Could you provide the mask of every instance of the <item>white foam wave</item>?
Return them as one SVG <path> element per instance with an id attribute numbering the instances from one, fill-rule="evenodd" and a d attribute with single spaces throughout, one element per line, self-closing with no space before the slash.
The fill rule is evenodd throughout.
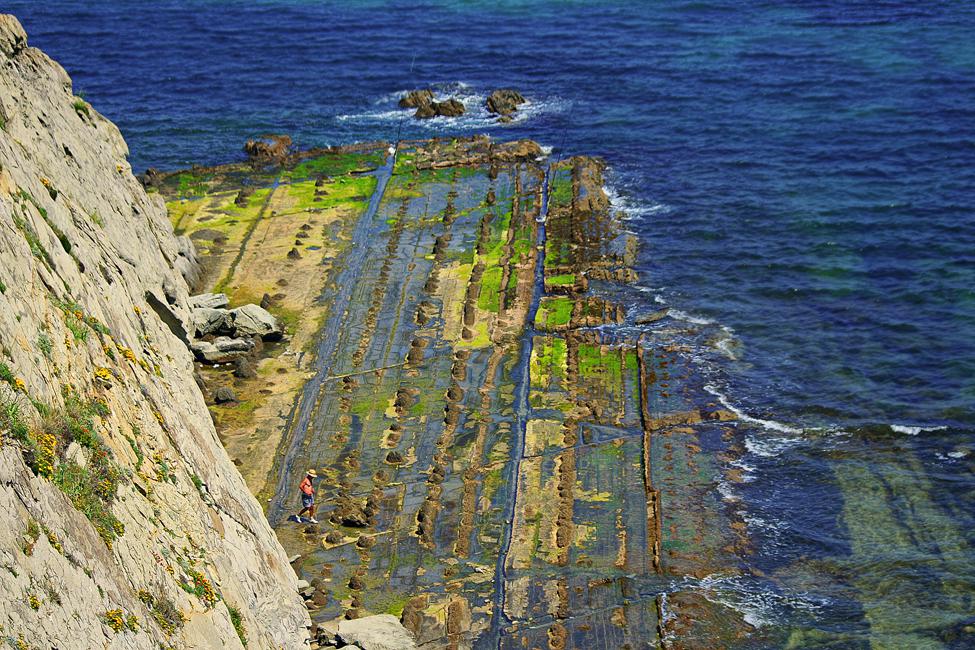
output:
<path id="1" fill-rule="evenodd" d="M 892 424 L 889 427 L 895 432 L 913 436 L 915 436 L 923 432 L 937 431 L 946 429 L 947 427 L 943 425 L 935 426 L 929 426 L 925 427 L 921 426 L 915 426 Z"/>
<path id="2" fill-rule="evenodd" d="M 716 321 L 703 316 L 696 315 L 677 309 L 672 308 L 668 314 L 673 318 L 698 325 L 712 325 L 716 324 Z"/>
<path id="3" fill-rule="evenodd" d="M 753 474 L 756 470 L 755 466 L 748 465 L 743 459 L 739 458 L 728 463 L 741 471 L 741 478 L 743 482 L 750 482 L 755 480 Z"/>
<path id="4" fill-rule="evenodd" d="M 649 216 L 670 213 L 671 207 L 663 203 L 646 202 L 621 194 L 612 184 L 607 184 L 602 188 L 616 214 L 624 221 L 639 221 Z"/>
<path id="5" fill-rule="evenodd" d="M 759 583 L 753 578 L 742 575 L 720 575 L 712 574 L 694 582 L 675 583 L 671 588 L 675 591 L 688 589 L 698 591 L 705 599 L 738 611 L 746 622 L 756 628 L 772 624 L 781 619 L 781 612 L 787 608 L 795 609 L 813 613 L 822 608 L 824 603 L 810 594 L 799 592 L 784 592 L 774 591 Z"/>
<path id="6" fill-rule="evenodd" d="M 414 109 L 398 108 L 398 100 L 410 91 L 405 89 L 386 94 L 373 101 L 372 106 L 386 110 L 374 110 L 337 116 L 338 121 L 348 121 L 360 123 L 390 123 L 409 119 L 411 124 L 424 129 L 436 131 L 453 130 L 477 130 L 500 125 L 496 116 L 488 111 L 485 104 L 487 95 L 479 91 L 471 85 L 462 81 L 436 83 L 430 85 L 439 100 L 453 97 L 465 105 L 465 114 L 457 117 L 440 116 L 422 120 L 412 120 Z M 540 98 L 528 98 L 513 115 L 510 124 L 517 124 L 528 121 L 541 115 L 560 112 L 566 109 L 571 103 L 558 97 Z"/>
<path id="7" fill-rule="evenodd" d="M 723 500 L 732 503 L 740 501 L 740 497 L 735 493 L 731 484 L 725 481 L 719 481 L 717 488 L 718 493 L 720 494 Z"/>
<path id="8" fill-rule="evenodd" d="M 736 415 L 740 420 L 754 424 L 757 424 L 767 429 L 793 435 L 801 435 L 804 431 L 777 421 L 752 417 L 731 403 L 727 397 L 711 384 L 706 384 L 703 388 L 707 392 L 715 396 L 722 405 Z"/>
<path id="9" fill-rule="evenodd" d="M 737 361 L 739 358 L 739 351 L 741 347 L 741 343 L 734 335 L 734 331 L 730 328 L 726 326 L 721 326 L 720 330 L 712 340 L 712 345 L 732 361 Z"/>

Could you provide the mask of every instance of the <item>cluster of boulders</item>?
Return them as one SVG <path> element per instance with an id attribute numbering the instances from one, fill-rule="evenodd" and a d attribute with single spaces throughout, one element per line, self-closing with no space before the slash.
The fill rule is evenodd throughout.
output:
<path id="1" fill-rule="evenodd" d="M 513 118 L 513 114 L 517 111 L 519 106 L 527 101 L 518 91 L 511 89 L 498 89 L 491 93 L 486 100 L 486 106 L 488 111 L 499 116 L 498 122 L 510 122 Z"/>
<path id="2" fill-rule="evenodd" d="M 208 293 L 190 297 L 191 315 L 187 329 L 193 338 L 189 347 L 199 361 L 212 364 L 230 362 L 245 356 L 255 349 L 260 342 L 281 340 L 284 330 L 279 320 L 262 307 L 254 304 L 248 304 L 228 310 L 229 301 L 226 295 L 221 293 Z"/>
<path id="3" fill-rule="evenodd" d="M 292 148 L 292 140 L 289 135 L 275 134 L 268 134 L 254 140 L 248 140 L 242 148 L 252 162 L 264 164 L 279 164 L 286 159 Z"/>
<path id="4" fill-rule="evenodd" d="M 428 88 L 411 90 L 399 100 L 399 107 L 415 109 L 414 118 L 419 119 L 425 119 L 439 116 L 454 117 L 462 115 L 466 112 L 465 104 L 453 97 L 442 101 L 437 101 L 433 90 Z M 519 106 L 527 101 L 518 91 L 511 89 L 499 89 L 492 92 L 485 101 L 486 107 L 489 112 L 498 116 L 498 122 L 511 122 Z"/>
<path id="5" fill-rule="evenodd" d="M 399 102 L 400 108 L 411 108 L 416 109 L 414 115 L 415 119 L 425 119 L 438 116 L 453 117 L 463 115 L 466 110 L 464 104 L 455 98 L 451 98 L 441 101 L 436 101 L 433 91 L 429 89 L 419 89 L 408 92 Z"/>
<path id="6" fill-rule="evenodd" d="M 343 620 L 332 626 L 318 626 L 314 629 L 310 646 L 313 650 L 317 648 L 340 648 L 346 650 L 414 650 L 418 647 L 412 634 L 405 628 L 397 617 L 387 614 L 383 614 L 348 620 Z"/>

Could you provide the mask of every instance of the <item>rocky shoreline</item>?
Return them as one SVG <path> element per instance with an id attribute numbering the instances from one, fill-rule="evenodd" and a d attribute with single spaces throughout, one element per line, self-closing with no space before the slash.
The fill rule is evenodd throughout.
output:
<path id="1" fill-rule="evenodd" d="M 738 613 L 689 587 L 664 590 L 660 586 L 733 571 L 747 544 L 742 525 L 710 496 L 737 452 L 727 412 L 703 393 L 666 312 L 630 313 L 636 244 L 603 192 L 605 164 L 594 157 L 549 159 L 535 141 L 496 142 L 483 135 L 295 151 L 288 136 L 268 135 L 248 142 L 241 162 L 133 177 L 119 131 L 72 91 L 63 69 L 28 44 L 16 19 L 0 15 L 0 229 L 0 304 L 0 466 L 5 535 L 0 564 L 11 576 L 0 589 L 0 635 L 13 644 L 48 646 L 85 638 L 73 647 L 342 647 L 369 650 L 424 648 L 606 647 L 723 646 L 751 630 Z M 294 520 L 295 486 L 308 467 L 316 469 L 320 524 Z M 403 99 L 420 113 L 447 116 L 464 104 L 420 90 Z M 527 101 L 515 90 L 493 92 L 485 103 L 500 121 L 512 119 Z"/>
<path id="2" fill-rule="evenodd" d="M 482 137 L 398 142 L 393 160 L 385 144 L 291 154 L 278 166 L 226 166 L 172 173 L 159 186 L 178 232 L 224 241 L 202 251 L 202 259 L 223 270 L 228 258 L 251 259 L 261 274 L 212 272 L 202 289 L 225 288 L 234 304 L 290 286 L 300 267 L 314 289 L 285 336 L 283 355 L 299 360 L 303 380 L 272 391 L 290 404 L 261 446 L 234 447 L 233 436 L 253 434 L 256 419 L 232 419 L 239 405 L 213 405 L 225 441 L 242 470 L 260 465 L 269 517 L 308 587 L 303 594 L 324 648 L 334 641 L 337 622 L 386 613 L 398 617 L 422 647 L 495 647 L 497 642 L 583 648 L 599 636 L 615 647 L 636 646 L 686 627 L 707 638 L 722 639 L 747 627 L 739 618 L 689 592 L 672 594 L 666 619 L 659 593 L 628 603 L 619 590 L 638 589 L 663 575 L 704 573 L 732 561 L 723 558 L 735 528 L 716 534 L 689 513 L 661 505 L 676 497 L 701 505 L 708 488 L 697 480 L 701 436 L 713 436 L 732 415 L 688 389 L 677 391 L 681 351 L 670 343 L 652 342 L 644 328 L 667 320 L 667 312 L 631 315 L 620 300 L 634 280 L 635 241 L 623 231 L 602 189 L 604 164 L 590 156 L 550 161 L 534 141 L 496 142 Z M 321 525 L 289 522 L 295 483 L 307 466 L 318 469 Z M 695 560 L 674 536 L 690 529 L 708 553 Z M 273 381 L 279 372 L 270 356 L 256 365 L 262 381 Z M 721 626 L 691 622 L 703 609 L 716 610 Z M 299 356 L 292 336 L 310 321 L 314 324 Z M 615 611 L 609 623 L 584 604 L 587 599 Z M 245 186 L 249 204 L 237 205 Z"/>

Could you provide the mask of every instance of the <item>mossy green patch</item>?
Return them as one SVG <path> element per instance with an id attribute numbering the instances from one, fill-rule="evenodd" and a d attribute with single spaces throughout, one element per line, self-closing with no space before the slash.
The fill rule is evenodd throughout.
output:
<path id="1" fill-rule="evenodd" d="M 570 274 L 560 274 L 546 277 L 545 281 L 547 285 L 555 287 L 571 286 L 575 284 L 577 275 L 569 273 Z"/>
<path id="2" fill-rule="evenodd" d="M 354 152 L 331 152 L 304 160 L 293 168 L 285 173 L 286 177 L 292 180 L 296 180 L 334 177 L 347 174 L 352 171 L 365 171 L 375 169 L 384 163 L 384 154 L 381 150 L 368 153 Z"/>
<path id="3" fill-rule="evenodd" d="M 536 318 L 536 327 L 542 330 L 550 330 L 565 327 L 570 323 L 574 303 L 570 298 L 563 296 L 556 297 L 546 297 L 541 300 Z"/>
<path id="4" fill-rule="evenodd" d="M 478 299 L 478 307 L 483 310 L 497 313 L 500 308 L 500 290 L 503 273 L 503 269 L 496 266 L 492 266 L 484 271 L 481 280 L 480 291 Z"/>

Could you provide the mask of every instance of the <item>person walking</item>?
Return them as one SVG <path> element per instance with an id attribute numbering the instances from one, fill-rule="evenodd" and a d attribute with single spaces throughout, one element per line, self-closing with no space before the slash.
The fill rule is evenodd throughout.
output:
<path id="1" fill-rule="evenodd" d="M 301 500 L 302 508 L 297 515 L 297 519 L 300 523 L 303 514 L 307 512 L 311 523 L 319 523 L 315 517 L 315 490 L 313 484 L 313 480 L 318 477 L 315 469 L 309 469 L 300 484 L 299 489 L 301 493 Z"/>

